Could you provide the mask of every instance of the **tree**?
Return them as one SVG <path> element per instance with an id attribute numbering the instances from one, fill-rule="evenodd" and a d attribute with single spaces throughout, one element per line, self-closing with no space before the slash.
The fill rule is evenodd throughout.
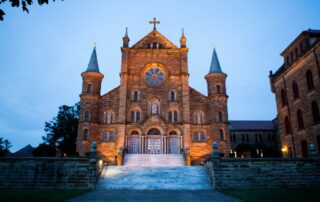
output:
<path id="1" fill-rule="evenodd" d="M 28 6 L 29 6 L 34 2 L 31 0 L 0 0 L 0 4 L 2 4 L 6 2 L 8 2 L 10 3 L 12 7 L 21 7 L 23 11 L 29 13 Z M 49 2 L 49 0 L 37 0 L 37 1 L 40 6 L 44 4 L 48 4 Z M 5 13 L 1 8 L 0 11 L 0 21 L 3 21 L 3 17 L 5 14 Z M 54 3 L 55 0 L 53 0 Z"/>
<path id="2" fill-rule="evenodd" d="M 4 140 L 1 136 L 0 139 L 0 157 L 3 157 L 11 151 L 9 150 L 12 146 L 9 140 L 5 139 Z"/>
<path id="3" fill-rule="evenodd" d="M 46 136 L 43 136 L 44 143 L 58 150 L 63 154 L 68 156 L 76 154 L 76 144 L 77 132 L 79 120 L 80 106 L 80 102 L 72 106 L 63 105 L 59 107 L 58 115 L 49 122 L 45 122 L 45 128 Z"/>
<path id="4" fill-rule="evenodd" d="M 53 147 L 47 144 L 43 143 L 40 143 L 42 144 L 38 144 L 40 145 L 34 149 L 33 152 L 32 151 L 34 157 L 52 157 L 56 156 L 56 149 Z"/>

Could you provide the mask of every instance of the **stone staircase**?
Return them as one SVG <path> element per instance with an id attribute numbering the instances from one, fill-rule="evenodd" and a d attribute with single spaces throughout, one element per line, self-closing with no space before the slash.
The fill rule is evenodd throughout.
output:
<path id="1" fill-rule="evenodd" d="M 183 157 L 178 154 L 127 154 L 125 157 L 123 166 L 108 166 L 103 169 L 97 185 L 97 189 L 119 189 L 142 190 L 210 190 L 212 187 L 204 167 L 202 166 L 186 166 Z"/>

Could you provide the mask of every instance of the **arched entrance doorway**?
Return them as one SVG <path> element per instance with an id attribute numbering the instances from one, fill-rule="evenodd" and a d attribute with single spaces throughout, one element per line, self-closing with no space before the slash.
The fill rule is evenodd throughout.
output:
<path id="1" fill-rule="evenodd" d="M 172 154 L 179 154 L 179 141 L 177 133 L 175 131 L 171 131 L 169 134 L 169 153 Z"/>
<path id="2" fill-rule="evenodd" d="M 129 153 L 133 154 L 137 154 L 140 153 L 140 142 L 139 133 L 137 131 L 133 131 L 132 133 L 131 131 L 130 137 L 129 152 Z"/>
<path id="3" fill-rule="evenodd" d="M 161 134 L 159 130 L 155 128 L 151 128 L 147 133 L 148 137 L 147 142 L 147 151 L 145 151 L 149 154 L 160 154 L 161 152 Z"/>

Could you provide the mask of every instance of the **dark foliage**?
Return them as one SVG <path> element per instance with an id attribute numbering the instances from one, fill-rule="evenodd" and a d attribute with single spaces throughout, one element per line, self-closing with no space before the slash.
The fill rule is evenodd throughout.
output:
<path id="1" fill-rule="evenodd" d="M 9 140 L 5 139 L 4 140 L 1 136 L 0 138 L 0 157 L 3 157 L 7 155 L 10 151 L 11 150 L 9 150 L 12 146 Z"/>
<path id="2" fill-rule="evenodd" d="M 31 0 L 0 0 L 0 4 L 2 4 L 6 2 L 8 2 L 10 3 L 12 7 L 21 7 L 23 11 L 29 13 L 28 6 L 32 5 L 33 1 Z M 37 0 L 37 2 L 40 6 L 44 4 L 48 4 L 49 2 L 49 0 Z M 5 14 L 5 12 L 4 11 L 0 9 L 0 21 L 3 21 L 3 17 Z M 52 0 L 53 2 L 56 0 Z"/>
<path id="3" fill-rule="evenodd" d="M 44 143 L 47 144 L 56 149 L 62 154 L 64 154 L 68 156 L 76 154 L 76 143 L 77 133 L 79 118 L 80 106 L 80 102 L 72 106 L 63 105 L 59 107 L 59 111 L 57 116 L 53 118 L 50 122 L 45 122 L 45 126 L 46 136 L 43 136 Z"/>
<path id="4" fill-rule="evenodd" d="M 40 143 L 42 144 L 38 144 L 40 145 L 34 149 L 33 152 L 32 151 L 34 157 L 54 157 L 56 154 L 56 149 L 53 147 L 47 144 L 43 143 Z"/>

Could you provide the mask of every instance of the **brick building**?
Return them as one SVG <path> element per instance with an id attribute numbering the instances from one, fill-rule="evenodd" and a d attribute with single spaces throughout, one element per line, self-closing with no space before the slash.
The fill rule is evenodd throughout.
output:
<path id="1" fill-rule="evenodd" d="M 287 157 L 306 157 L 309 155 L 308 148 L 309 144 L 314 144 L 317 148 L 319 154 L 320 148 L 320 115 L 319 117 L 320 98 L 320 30 L 311 30 L 309 29 L 301 33 L 281 54 L 284 60 L 284 64 L 274 73 L 270 72 L 270 80 L 272 92 L 275 94 L 278 114 L 279 130 L 282 147 L 283 155 Z"/>
<path id="2" fill-rule="evenodd" d="M 199 163 L 209 156 L 212 151 L 212 142 L 218 142 L 220 152 L 228 155 L 230 150 L 229 139 L 228 119 L 226 86 L 225 84 L 227 75 L 221 70 L 217 55 L 214 49 L 209 73 L 205 77 L 208 89 L 208 95 L 204 95 L 189 86 L 188 55 L 188 49 L 186 45 L 186 38 L 183 32 L 180 41 L 180 47 L 178 47 L 156 30 L 155 25 L 153 30 L 132 46 L 129 46 L 129 37 L 126 31 L 123 41 L 120 74 L 121 81 L 119 86 L 104 94 L 100 94 L 101 82 L 104 76 L 99 69 L 95 47 L 92 53 L 87 70 L 81 74 L 83 81 L 81 97 L 80 119 L 77 142 L 77 150 L 82 157 L 89 150 L 93 141 L 97 142 L 97 151 L 110 163 L 115 163 L 117 152 L 126 150 L 130 153 L 158 154 L 177 153 L 184 151 L 189 151 L 193 165 Z"/>
<path id="3" fill-rule="evenodd" d="M 247 121 L 239 120 L 230 120 L 229 122 L 230 134 L 231 156 L 235 156 L 235 152 L 237 153 L 237 157 L 278 157 L 280 152 L 279 141 L 280 141 L 277 132 L 276 118 L 274 121 L 260 121 L 254 120 L 256 121 L 245 120 Z"/>

